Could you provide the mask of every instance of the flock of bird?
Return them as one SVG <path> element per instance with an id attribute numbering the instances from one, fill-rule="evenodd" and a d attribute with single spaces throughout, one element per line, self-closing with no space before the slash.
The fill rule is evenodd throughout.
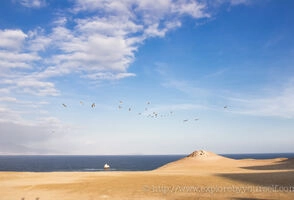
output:
<path id="1" fill-rule="evenodd" d="M 145 112 L 139 112 L 138 115 L 143 115 L 143 113 L 147 113 L 147 117 L 155 118 L 164 117 L 170 116 L 173 115 L 173 111 L 171 111 L 167 114 L 161 114 L 157 112 L 153 111 L 148 113 L 149 107 L 151 103 L 149 102 L 151 101 L 147 101 L 146 104 L 144 111 Z M 123 105 L 124 103 L 124 102 L 120 100 L 118 105 L 118 109 L 121 110 L 125 107 Z M 197 121 L 200 119 L 198 118 L 194 118 L 193 120 L 189 119 L 185 119 L 181 121 L 184 123 L 187 123 L 189 121 Z M 127 109 L 130 113 L 132 111 L 132 107 L 127 107 Z M 62 102 L 62 106 L 65 108 L 67 108 L 67 104 L 63 103 Z M 96 104 L 94 103 L 92 103 L 91 106 L 91 108 L 95 108 Z M 226 105 L 222 108 L 227 109 L 228 109 L 228 106 Z M 81 103 L 79 104 L 84 105 L 84 102 L 82 101 L 79 102 Z"/>

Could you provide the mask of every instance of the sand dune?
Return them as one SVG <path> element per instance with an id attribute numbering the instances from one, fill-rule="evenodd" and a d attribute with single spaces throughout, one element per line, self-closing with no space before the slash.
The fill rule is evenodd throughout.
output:
<path id="1" fill-rule="evenodd" d="M 283 158 L 260 160 L 249 159 L 235 160 L 220 156 L 211 152 L 203 151 L 197 151 L 184 158 L 161 167 L 153 171 L 137 172 L 65 172 L 39 173 L 17 172 L 0 172 L 0 200 L 50 200 L 56 200 L 60 199 L 64 200 L 75 199 L 89 200 L 104 199 L 236 199 L 240 200 L 251 199 L 294 199 L 294 160 Z"/>
<path id="2" fill-rule="evenodd" d="M 236 160 L 228 158 L 215 154 L 211 152 L 200 150 L 201 151 L 196 151 L 185 157 L 179 160 L 165 165 L 157 169 L 159 171 L 172 171 L 176 173 L 177 172 L 183 172 L 185 173 L 189 171 L 191 173 L 205 173 L 213 171 L 220 170 L 220 171 L 225 170 L 227 171 L 233 169 L 237 166 L 238 166 L 238 160 Z M 207 169 L 212 168 L 211 171 Z"/>

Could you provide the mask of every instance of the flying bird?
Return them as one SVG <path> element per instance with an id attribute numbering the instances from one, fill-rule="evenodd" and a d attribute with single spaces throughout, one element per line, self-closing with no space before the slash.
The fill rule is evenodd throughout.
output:
<path id="1" fill-rule="evenodd" d="M 226 105 L 225 104 L 224 109 L 227 109 L 229 107 Z"/>
<path id="2" fill-rule="evenodd" d="M 95 107 L 95 103 L 94 102 L 91 106 L 93 109 Z"/>
<path id="3" fill-rule="evenodd" d="M 183 120 L 183 122 L 188 122 L 188 119 L 184 119 L 186 120 Z"/>
<path id="4" fill-rule="evenodd" d="M 63 103 L 63 105 L 62 103 L 63 107 L 67 107 L 67 105 Z"/>
<path id="5" fill-rule="evenodd" d="M 128 111 L 131 111 L 131 108 L 129 108 Z"/>
<path id="6" fill-rule="evenodd" d="M 119 105 L 118 108 L 121 109 L 123 107 Z"/>

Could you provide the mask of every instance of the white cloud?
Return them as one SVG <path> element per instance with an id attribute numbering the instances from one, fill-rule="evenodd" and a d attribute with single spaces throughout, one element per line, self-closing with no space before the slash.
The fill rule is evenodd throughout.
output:
<path id="1" fill-rule="evenodd" d="M 22 6 L 30 8 L 40 8 L 46 6 L 46 0 L 20 0 L 19 2 Z"/>
<path id="2" fill-rule="evenodd" d="M 21 114 L 19 111 L 13 110 L 9 108 L 6 106 L 0 105 L 0 122 L 15 122 L 19 123 L 23 122 L 23 118 L 20 116 Z"/>
<path id="3" fill-rule="evenodd" d="M 230 0 L 230 4 L 233 5 L 248 4 L 249 4 L 253 1 L 251 0 Z"/>
<path id="4" fill-rule="evenodd" d="M 178 1 L 174 4 L 172 4 L 172 12 L 178 13 L 182 15 L 189 15 L 196 19 L 199 18 L 209 17 L 211 16 L 207 13 L 205 11 L 206 6 L 203 4 L 196 1 L 186 0 L 182 0 Z"/>
<path id="5" fill-rule="evenodd" d="M 27 36 L 22 30 L 17 30 L 3 29 L 5 30 L 0 30 L 0 39 L 1 37 L 0 44 L 0 49 L 17 50 L 21 49 L 23 43 Z"/>
<path id="6" fill-rule="evenodd" d="M 77 22 L 77 30 L 82 33 L 89 36 L 93 34 L 96 34 L 108 36 L 118 36 L 127 37 L 128 35 L 129 34 L 138 32 L 143 30 L 143 26 L 127 19 L 121 19 L 117 17 L 113 16 L 109 16 L 111 17 L 106 17 L 98 18 L 100 17 L 95 17 L 84 19 L 80 19 L 76 20 Z"/>
<path id="7" fill-rule="evenodd" d="M 1 84 L 7 88 L 10 92 L 22 94 L 25 93 L 40 96 L 57 96 L 59 95 L 59 91 L 55 88 L 55 84 L 51 82 L 43 80 L 41 80 L 37 77 L 33 75 L 24 75 L 18 74 L 20 75 L 13 75 L 7 76 L 0 80 L 0 84 Z"/>
<path id="8" fill-rule="evenodd" d="M 39 62 L 43 62 L 42 58 L 37 51 L 45 49 L 45 46 L 49 44 L 47 40 L 42 34 L 39 38 L 40 31 L 31 31 L 27 34 L 20 30 L 12 30 L 7 29 L 3 30 L 0 30 L 0 35 L 1 39 L 0 44 L 0 82 L 1 86 L 10 92 L 30 93 L 31 94 L 44 96 L 45 95 L 58 95 L 58 91 L 55 89 L 54 84 L 45 80 L 42 80 L 31 73 L 36 73 L 36 68 L 40 69 L 45 66 L 38 67 L 43 64 Z"/>
<path id="9" fill-rule="evenodd" d="M 196 19 L 210 16 L 205 11 L 205 5 L 197 1 L 185 0 L 172 1 L 168 0 L 152 1 L 127 0 L 121 1 L 110 1 L 76 0 L 72 11 L 53 21 L 51 31 L 39 27 L 26 33 L 21 30 L 0 30 L 0 70 L 5 73 L 1 82 L 9 86 L 16 91 L 25 92 L 36 95 L 59 95 L 54 83 L 48 81 L 48 78 L 67 75 L 72 73 L 79 74 L 83 77 L 87 77 L 92 80 L 116 80 L 136 75 L 128 72 L 128 69 L 135 59 L 135 53 L 143 42 L 150 37 L 164 37 L 167 32 L 181 26 L 180 19 L 182 15 L 188 15 Z M 46 1 L 30 0 L 23 0 L 19 2 L 24 6 L 38 8 L 46 5 Z M 102 11 L 103 17 L 95 14 Z M 14 69 L 20 69 L 23 71 L 11 71 Z M 33 70 L 35 75 L 30 76 Z"/>
<path id="10" fill-rule="evenodd" d="M 173 29 L 181 26 L 181 23 L 178 21 L 174 21 L 176 22 L 170 22 L 166 23 L 166 24 L 164 28 L 159 28 L 160 24 L 156 23 L 149 26 L 145 29 L 144 33 L 145 37 L 164 37 L 168 31 L 172 30 Z"/>
<path id="11" fill-rule="evenodd" d="M 52 30 L 44 30 L 41 26 L 26 33 L 19 29 L 13 30 L 0 30 L 0 70 L 9 73 L 10 69 L 19 69 L 23 70 L 8 84 L 23 88 L 23 92 L 40 95 L 57 95 L 58 91 L 53 83 L 46 80 L 51 77 L 62 76 L 74 73 L 91 79 L 104 80 L 116 80 L 136 75 L 128 72 L 128 68 L 135 61 L 135 53 L 143 42 L 148 38 L 153 37 L 164 37 L 169 31 L 181 26 L 181 18 L 184 16 L 189 16 L 195 19 L 207 18 L 211 17 L 207 10 L 207 5 L 203 2 L 192 0 L 125 0 L 119 1 L 97 0 L 74 0 L 74 7 L 57 19 L 52 22 Z M 46 5 L 46 0 L 21 0 L 20 3 L 24 6 L 38 8 Z M 36 88 L 31 84 L 24 85 L 19 77 L 20 76 L 24 77 L 25 82 L 36 83 Z M 181 88 L 180 83 L 169 83 Z M 236 4 L 241 1 L 232 0 L 232 4 Z M 34 71 L 34 77 L 30 76 L 31 71 Z M 41 56 L 41 54 L 46 55 L 46 57 Z"/>
<path id="12" fill-rule="evenodd" d="M 0 88 L 0 94 L 2 95 L 6 95 L 10 93 L 10 90 L 7 88 Z"/>
<path id="13" fill-rule="evenodd" d="M 41 108 L 48 105 L 48 102 L 41 101 L 35 100 L 26 100 L 19 98 L 9 96 L 5 96 L 0 98 L 0 122 L 10 123 L 27 126 L 46 125 L 46 123 L 48 127 L 54 127 L 61 126 L 62 123 L 56 118 L 55 118 L 48 116 L 48 112 L 47 112 Z M 29 118 L 23 117 L 25 116 L 30 116 Z"/>
<path id="14" fill-rule="evenodd" d="M 27 48 L 28 50 L 33 52 L 44 51 L 48 48 L 52 41 L 51 38 L 46 35 L 44 30 L 41 28 L 35 28 L 37 29 L 28 32 L 28 40 L 29 40 L 27 44 Z"/>
<path id="15" fill-rule="evenodd" d="M 88 17 L 78 18 L 73 21 L 75 24 L 72 29 L 67 28 L 66 20 L 62 20 L 53 30 L 52 34 L 49 36 L 53 46 L 62 52 L 52 56 L 48 63 L 49 67 L 38 75 L 43 77 L 60 76 L 73 72 L 82 72 L 86 74 L 84 77 L 88 77 L 92 79 L 96 78 L 99 80 L 105 79 L 110 80 L 125 78 L 130 76 L 134 76 L 134 74 L 126 72 L 135 58 L 135 53 L 144 40 L 150 37 L 164 37 L 168 31 L 181 26 L 178 15 L 189 14 L 196 18 L 208 17 L 202 14 L 203 5 L 199 6 L 195 2 L 189 1 L 189 5 L 194 5 L 195 10 L 201 14 L 196 15 L 189 12 L 192 10 L 185 10 L 184 6 L 181 10 L 172 10 L 173 2 L 169 1 L 155 1 L 157 2 L 129 0 L 119 2 L 111 1 L 90 1 L 92 0 L 81 1 L 77 0 L 74 11 L 86 13 L 89 11 L 96 12 L 94 11 L 104 12 L 103 17 L 93 16 L 92 14 Z M 176 3 L 182 5 L 186 2 L 180 1 Z M 163 20 L 167 15 L 170 20 Z"/>
<path id="16" fill-rule="evenodd" d="M 103 12 L 103 17 L 90 17 L 75 20 L 76 26 L 73 33 L 69 34 L 70 31 L 64 27 L 60 27 L 57 29 L 60 34 L 66 33 L 67 36 L 64 43 L 61 42 L 59 48 L 68 54 L 58 55 L 54 60 L 64 65 L 65 69 L 69 66 L 65 63 L 70 63 L 75 69 L 88 71 L 96 75 L 88 76 L 92 78 L 95 77 L 100 80 L 104 76 L 107 80 L 115 78 L 122 78 L 130 76 L 113 76 L 113 74 L 126 74 L 129 66 L 134 60 L 134 54 L 142 42 L 149 37 L 164 37 L 168 31 L 181 26 L 180 19 L 182 15 L 187 15 L 196 19 L 209 17 L 205 10 L 206 8 L 205 4 L 189 0 L 169 1 L 171 0 L 149 1 L 141 0 L 107 1 L 77 0 L 74 11 L 86 13 L 89 11 L 93 13 L 98 12 Z M 64 70 L 60 69 L 60 71 L 67 72 L 72 70 Z"/>
<path id="17" fill-rule="evenodd" d="M 8 97 L 0 97 L 0 102 L 17 102 L 17 99 L 16 98 L 7 96 Z"/>
<path id="18" fill-rule="evenodd" d="M 54 28 L 52 34 L 49 35 L 52 46 L 58 50 L 59 54 L 53 54 L 51 58 L 46 61 L 47 68 L 42 72 L 39 73 L 39 77 L 45 77 L 60 76 L 74 72 L 77 73 L 82 72 L 87 74 L 104 73 L 114 74 L 125 73 L 127 69 L 134 59 L 134 53 L 137 49 L 136 44 L 139 42 L 134 38 L 128 36 L 129 34 L 134 33 L 142 28 L 130 21 L 123 22 L 117 19 L 108 19 L 93 17 L 95 18 L 77 19 L 75 28 L 71 30 L 64 25 L 60 26 Z M 115 76 L 118 78 L 123 78 L 128 76 Z"/>
<path id="19" fill-rule="evenodd" d="M 133 73 L 116 73 L 116 74 L 108 72 L 99 72 L 97 73 L 91 74 L 86 77 L 94 80 L 116 80 L 129 77 L 132 77 L 137 76 Z"/>
<path id="20" fill-rule="evenodd" d="M 34 53 L 23 53 L 11 51 L 0 51 L 0 70 L 4 68 L 32 68 L 32 62 L 42 59 L 36 54 Z"/>
<path id="21" fill-rule="evenodd" d="M 81 136 L 74 137 L 70 136 L 61 139 L 52 135 L 53 130 L 55 134 L 69 132 L 70 127 L 50 115 L 49 111 L 41 110 L 42 106 L 49 106 L 44 96 L 57 96 L 61 93 L 56 86 L 56 77 L 63 77 L 67 75 L 74 74 L 92 81 L 113 81 L 129 77 L 133 77 L 137 75 L 128 71 L 135 58 L 135 53 L 148 38 L 155 37 L 164 37 L 168 32 L 181 26 L 182 18 L 188 16 L 195 19 L 208 18 L 210 17 L 205 3 L 194 0 L 123 0 L 119 1 L 111 0 L 73 0 L 74 8 L 65 10 L 61 17 L 54 19 L 49 27 L 37 27 L 33 30 L 25 31 L 18 29 L 10 29 L 0 30 L 0 91 L 1 95 L 0 102 L 0 125 L 1 129 L 0 140 L 0 152 L 35 153 L 54 152 L 53 147 L 64 150 L 64 145 L 71 149 L 72 143 L 80 145 Z M 172 80 L 166 80 L 165 86 L 174 87 L 188 94 L 200 92 L 198 88 L 191 82 Z M 156 107 L 153 108 L 161 111 L 201 109 L 206 109 L 205 106 L 193 104 L 176 104 Z M 40 8 L 47 5 L 46 0 L 21 0 L 17 2 L 26 8 Z M 16 97 L 23 96 L 30 100 L 32 94 L 36 100 L 31 102 L 19 101 Z M 51 140 L 53 145 L 47 147 Z M 69 140 L 77 140 L 70 143 Z"/>

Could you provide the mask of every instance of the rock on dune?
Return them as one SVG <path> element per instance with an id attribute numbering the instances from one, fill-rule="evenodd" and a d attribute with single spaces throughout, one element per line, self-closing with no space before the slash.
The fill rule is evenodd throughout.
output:
<path id="1" fill-rule="evenodd" d="M 222 160 L 232 160 L 234 159 L 230 159 L 216 154 L 212 152 L 201 150 L 197 150 L 199 151 L 195 151 L 188 155 L 186 158 L 187 159 L 201 160 L 205 161 Z"/>
<path id="2" fill-rule="evenodd" d="M 195 151 L 188 155 L 187 158 L 202 159 L 209 159 L 218 157 L 222 157 L 214 153 L 202 150 L 197 150 L 199 151 Z"/>

